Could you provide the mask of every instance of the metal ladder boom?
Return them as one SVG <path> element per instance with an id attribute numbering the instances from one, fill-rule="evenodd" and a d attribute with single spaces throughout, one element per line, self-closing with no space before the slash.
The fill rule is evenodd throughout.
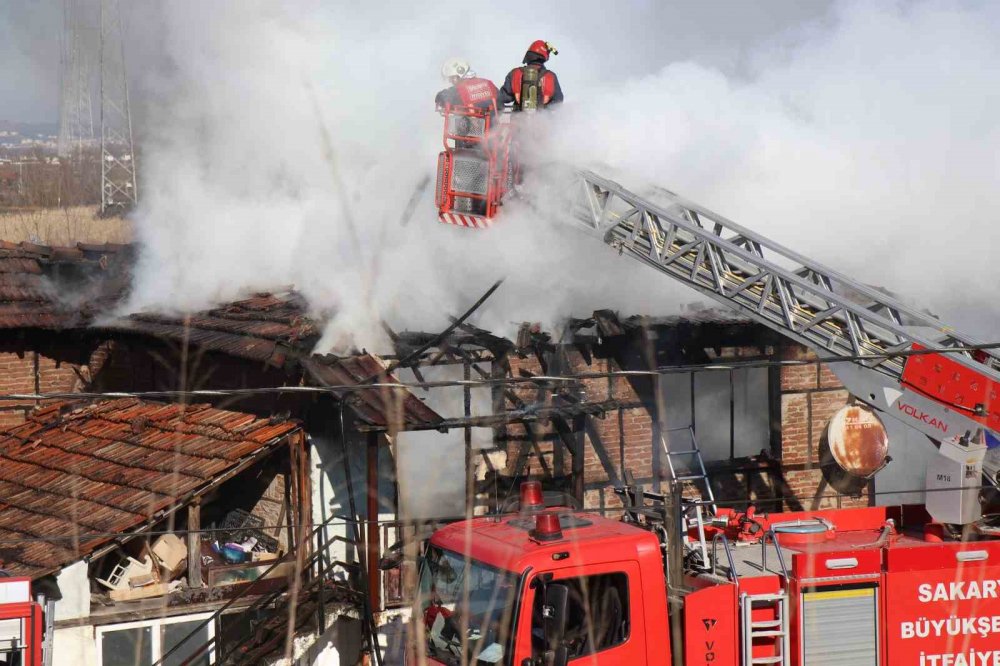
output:
<path id="1" fill-rule="evenodd" d="M 837 363 L 833 369 L 854 395 L 875 407 L 887 412 L 905 392 L 911 405 L 955 427 L 948 432 L 963 432 L 984 426 L 1000 438 L 1000 411 L 987 413 L 978 403 L 973 409 L 967 391 L 953 400 L 922 391 L 904 372 L 907 357 L 884 355 L 908 350 L 962 348 L 984 343 L 947 326 L 933 316 L 909 306 L 880 291 L 826 267 L 667 190 L 656 189 L 653 202 L 591 172 L 578 171 L 569 201 L 573 218 L 607 244 L 797 342 L 817 350 L 822 356 L 848 358 L 856 363 Z M 1000 356 L 991 349 L 977 356 L 967 351 L 948 353 L 943 362 L 966 374 L 963 381 L 985 395 L 1000 389 Z M 941 429 L 923 419 L 893 413 L 905 423 L 934 438 L 941 437 Z M 938 366 L 944 355 L 933 355 L 933 365 Z"/>

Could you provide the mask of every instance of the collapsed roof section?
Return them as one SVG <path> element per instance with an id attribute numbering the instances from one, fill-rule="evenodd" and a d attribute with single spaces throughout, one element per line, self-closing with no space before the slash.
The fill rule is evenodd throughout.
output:
<path id="1" fill-rule="evenodd" d="M 301 428 L 293 420 L 261 418 L 251 414 L 217 409 L 204 404 L 184 405 L 117 399 L 90 404 L 68 401 L 46 406 L 29 415 L 25 423 L 0 434 L 0 566 L 10 573 L 38 578 L 87 556 L 120 534 L 147 527 L 169 512 L 208 492 L 288 442 Z"/>
<path id="2" fill-rule="evenodd" d="M 385 362 L 375 355 L 364 353 L 343 357 L 313 354 L 313 350 L 325 326 L 325 318 L 311 316 L 305 299 L 294 290 L 281 293 L 265 293 L 205 311 L 190 314 L 138 313 L 101 323 L 101 329 L 115 334 L 159 339 L 262 363 L 294 373 L 301 372 L 305 383 L 320 386 L 347 387 L 376 382 L 396 382 Z M 441 417 L 410 392 L 402 389 L 355 389 L 343 388 L 331 392 L 346 402 L 364 424 L 389 429 L 407 429 L 414 426 L 430 427 L 441 421 Z"/>
<path id="3" fill-rule="evenodd" d="M 124 293 L 127 288 L 132 260 L 132 247 L 123 245 L 80 243 L 71 247 L 56 247 L 24 242 L 18 244 L 0 240 L 0 329 L 22 328 L 63 329 L 86 325 L 96 313 L 113 305 Z"/>
<path id="4" fill-rule="evenodd" d="M 323 322 L 308 318 L 306 301 L 297 293 L 291 291 L 278 294 L 266 293 L 201 312 L 174 315 L 158 312 L 144 312 L 132 314 L 99 324 L 99 328 L 118 332 L 171 340 L 249 360 L 262 362 L 278 367 L 310 353 L 322 331 Z"/>

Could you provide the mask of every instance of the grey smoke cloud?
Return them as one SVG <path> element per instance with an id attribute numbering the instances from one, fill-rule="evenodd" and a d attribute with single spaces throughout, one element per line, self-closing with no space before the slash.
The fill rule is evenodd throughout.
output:
<path id="1" fill-rule="evenodd" d="M 143 202 L 137 216 L 146 248 L 132 307 L 201 307 L 250 289 L 295 283 L 317 307 L 338 312 L 323 348 L 384 345 L 378 321 L 384 318 L 398 328 L 439 328 L 501 275 L 508 281 L 479 314 L 476 323 L 507 334 L 522 319 L 557 323 L 563 316 L 605 307 L 659 314 L 694 296 L 640 266 L 631 266 L 601 245 L 512 203 L 498 227 L 487 233 L 466 232 L 438 224 L 428 196 L 405 228 L 397 221 L 416 184 L 432 170 L 440 141 L 440 120 L 431 109 L 441 60 L 457 53 L 467 56 L 481 74 L 499 80 L 538 36 L 554 41 L 562 52 L 552 63 L 569 95 L 554 132 L 553 156 L 572 164 L 606 164 L 626 184 L 649 182 L 668 187 L 794 248 L 982 330 L 996 317 L 985 288 L 997 270 L 973 253 L 990 245 L 995 229 L 998 118 L 993 32 L 999 10 L 984 4 L 907 3 L 877 6 L 850 2 L 772 25 L 762 15 L 753 39 L 725 41 L 741 18 L 734 4 L 719 16 L 694 18 L 695 31 L 657 3 L 640 3 L 609 17 L 605 5 L 511 5 L 498 9 L 457 3 L 430 8 L 405 5 L 339 12 L 316 3 L 204 3 L 177 0 L 135 11 L 130 25 L 155 26 L 159 56 L 140 78 L 146 112 Z M 335 170 L 321 150 L 325 131 L 333 138 Z"/>

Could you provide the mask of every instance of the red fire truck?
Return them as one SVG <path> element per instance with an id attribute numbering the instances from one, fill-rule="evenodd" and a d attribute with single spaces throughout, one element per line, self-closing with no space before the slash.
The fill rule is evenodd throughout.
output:
<path id="1" fill-rule="evenodd" d="M 30 578 L 4 577 L 0 573 L 0 666 L 42 666 L 43 615 L 41 606 L 32 599 Z"/>
<path id="2" fill-rule="evenodd" d="M 444 118 L 443 151 L 439 154 L 435 195 L 435 203 L 439 210 L 439 220 L 444 223 L 470 228 L 485 228 L 491 226 L 505 195 L 513 188 L 518 173 L 512 154 L 512 128 L 510 121 L 511 113 L 498 113 L 495 105 L 490 109 L 448 105 L 441 111 Z"/>
<path id="3" fill-rule="evenodd" d="M 985 534 L 968 541 L 945 541 L 922 507 L 881 507 L 770 514 L 721 510 L 705 528 L 710 550 L 708 563 L 687 561 L 682 575 L 669 585 L 668 511 L 662 495 L 626 488 L 626 520 L 619 521 L 562 507 L 545 508 L 539 487 L 525 483 L 518 513 L 450 525 L 434 534 L 425 554 L 420 582 L 424 611 L 428 663 L 567 664 L 736 665 L 912 664 L 922 666 L 989 666 L 1000 663 L 1000 542 Z M 462 663 L 461 616 L 466 615 L 465 649 L 471 660 Z"/>
<path id="4" fill-rule="evenodd" d="M 662 189 L 646 199 L 589 172 L 580 172 L 569 200 L 558 207 L 610 246 L 817 350 L 861 404 L 926 434 L 940 449 L 928 466 L 926 505 L 763 514 L 715 507 L 710 498 L 682 499 L 677 476 L 668 495 L 647 492 L 633 483 L 617 490 L 623 501 L 622 521 L 547 503 L 536 481 L 524 484 L 515 512 L 451 524 L 432 535 L 422 558 L 419 593 L 424 638 L 417 646 L 429 664 L 594 665 L 807 666 L 843 665 L 1000 666 L 1000 530 L 981 512 L 980 490 L 996 476 L 982 473 L 1000 418 L 998 358 L 992 349 L 871 287 L 856 282 Z"/>

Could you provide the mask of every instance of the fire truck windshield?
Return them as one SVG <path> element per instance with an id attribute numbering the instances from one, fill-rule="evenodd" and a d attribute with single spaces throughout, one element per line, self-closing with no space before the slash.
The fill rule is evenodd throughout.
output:
<path id="1" fill-rule="evenodd" d="M 510 665 L 512 618 L 519 589 L 518 575 L 431 545 L 424 559 L 421 573 L 419 594 L 425 624 L 428 656 L 449 665 L 470 664 L 497 664 Z M 462 658 L 464 642 L 466 658 Z"/>

